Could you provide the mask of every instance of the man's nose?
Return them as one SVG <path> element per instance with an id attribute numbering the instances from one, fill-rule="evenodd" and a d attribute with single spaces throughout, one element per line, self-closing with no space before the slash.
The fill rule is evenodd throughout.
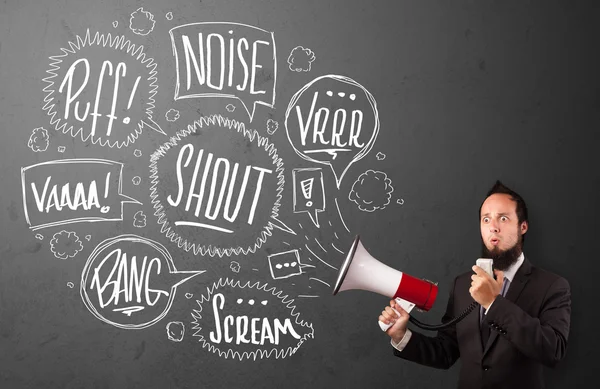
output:
<path id="1" fill-rule="evenodd" d="M 499 231 L 499 227 L 497 223 L 498 222 L 492 221 L 490 224 L 490 231 L 494 233 L 498 233 Z"/>

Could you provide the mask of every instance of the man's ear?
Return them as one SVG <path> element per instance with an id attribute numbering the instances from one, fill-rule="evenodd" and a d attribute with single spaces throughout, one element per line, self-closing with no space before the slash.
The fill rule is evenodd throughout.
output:
<path id="1" fill-rule="evenodd" d="M 520 227 L 521 229 L 521 233 L 524 234 L 528 231 L 528 223 L 529 222 L 525 221 L 523 222 L 522 222 Z"/>

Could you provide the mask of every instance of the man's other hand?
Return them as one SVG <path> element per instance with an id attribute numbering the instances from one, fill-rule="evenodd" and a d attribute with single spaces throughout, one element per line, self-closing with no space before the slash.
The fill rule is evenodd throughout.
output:
<path id="1" fill-rule="evenodd" d="M 400 342 L 403 338 L 406 332 L 410 315 L 410 314 L 401 307 L 395 300 L 391 300 L 389 306 L 386 306 L 379 318 L 380 321 L 387 325 L 387 324 L 394 323 L 386 332 L 392 339 L 396 343 Z"/>

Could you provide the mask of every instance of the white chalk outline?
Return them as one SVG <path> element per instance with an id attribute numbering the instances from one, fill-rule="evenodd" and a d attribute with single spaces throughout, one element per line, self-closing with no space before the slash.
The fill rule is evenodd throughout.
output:
<path id="1" fill-rule="evenodd" d="M 38 152 L 43 152 L 47 150 L 49 146 L 49 135 L 47 130 L 46 129 L 42 127 L 38 127 L 33 129 L 28 141 L 28 147 L 33 151 L 37 153 Z M 41 149 L 35 149 L 34 146 L 34 142 L 33 137 L 36 132 L 36 130 L 41 130 L 42 136 L 46 142 L 45 148 Z"/>
<path id="2" fill-rule="evenodd" d="M 135 11 L 133 11 L 130 15 L 129 24 L 128 28 L 129 28 L 131 32 L 137 35 L 144 36 L 148 35 L 154 30 L 156 23 L 154 16 L 150 11 L 144 11 L 142 6 Z M 152 26 L 148 31 L 144 33 L 140 32 L 136 32 L 137 29 L 132 28 L 132 23 L 134 19 L 134 14 L 137 12 L 142 13 L 152 22 Z"/>
<path id="3" fill-rule="evenodd" d="M 143 212 L 143 210 L 140 210 L 136 212 L 133 217 L 133 226 L 137 228 L 144 228 L 146 227 L 147 219 L 146 215 Z M 141 218 L 143 218 L 143 223 L 137 223 L 138 221 L 138 216 Z"/>
<path id="4" fill-rule="evenodd" d="M 200 309 L 194 309 L 191 313 L 193 320 L 191 324 L 193 325 L 192 329 L 197 331 L 192 335 L 198 338 L 203 348 L 226 359 L 230 358 L 242 360 L 245 359 L 270 358 L 273 354 L 276 359 L 285 358 L 294 354 L 303 343 L 309 338 L 314 338 L 314 329 L 312 324 L 299 319 L 300 313 L 295 311 L 294 299 L 289 299 L 289 295 L 283 295 L 284 291 L 277 291 L 277 289 L 259 281 L 252 283 L 248 281 L 244 283 L 227 278 L 224 280 L 221 278 L 210 287 L 207 287 L 207 294 L 202 296 L 200 300 L 196 300 Z M 202 328 L 200 321 L 202 318 L 203 304 L 210 301 L 211 297 L 217 289 L 225 287 L 226 286 L 243 289 L 246 288 L 260 290 L 271 294 L 278 299 L 286 309 L 290 311 L 290 315 L 298 326 L 305 327 L 311 330 L 302 335 L 295 347 L 290 347 L 279 350 L 274 347 L 271 349 L 260 349 L 250 352 L 245 352 L 233 351 L 232 349 L 222 350 L 207 341 L 201 333 Z"/>
<path id="5" fill-rule="evenodd" d="M 125 234 L 106 239 L 97 246 L 90 255 L 87 260 L 81 276 L 80 293 L 82 299 L 87 309 L 91 313 L 98 319 L 106 323 L 122 329 L 143 329 L 152 326 L 166 316 L 172 305 L 176 293 L 177 287 L 192 278 L 198 275 L 206 272 L 206 270 L 196 271 L 177 271 L 172 258 L 167 249 L 160 243 L 147 238 L 132 234 Z M 111 321 L 107 319 L 99 313 L 88 297 L 86 287 L 87 278 L 92 266 L 92 264 L 100 252 L 112 245 L 124 241 L 148 244 L 156 250 L 160 252 L 168 266 L 170 274 L 191 274 L 190 276 L 183 279 L 171 286 L 171 288 L 168 301 L 163 312 L 155 318 L 145 323 L 137 324 L 122 324 Z"/>
<path id="6" fill-rule="evenodd" d="M 215 97 L 231 98 L 238 99 L 245 109 L 252 123 L 257 103 L 273 109 L 276 98 L 277 72 L 277 62 L 276 47 L 274 33 L 257 27 L 241 23 L 229 22 L 197 22 L 195 23 L 190 23 L 174 27 L 169 30 L 169 34 L 171 39 L 173 54 L 175 58 L 176 74 L 176 80 L 174 96 L 174 100 L 192 98 Z M 272 100 L 271 104 L 261 101 L 252 101 L 252 112 L 251 114 L 243 99 L 233 94 L 217 93 L 200 93 L 182 96 L 179 96 L 180 84 L 180 72 L 178 55 L 173 33 L 174 30 L 184 27 L 194 26 L 195 25 L 230 25 L 246 27 L 270 34 L 273 47 L 273 83 Z"/>
<path id="7" fill-rule="evenodd" d="M 277 253 L 269 255 L 268 256 L 269 267 L 272 278 L 276 280 L 279 279 L 283 279 L 302 274 L 302 266 L 305 265 L 301 263 L 299 253 L 297 249 L 293 249 L 286 251 Z M 272 257 L 276 257 L 282 255 L 288 254 L 290 253 L 294 253 L 298 266 L 298 270 L 299 272 L 287 274 L 287 275 L 279 277 L 275 277 L 271 260 Z"/>
<path id="8" fill-rule="evenodd" d="M 316 56 L 314 52 L 310 49 L 302 46 L 297 46 L 291 50 L 287 60 L 288 65 L 290 70 L 296 72 L 307 72 L 311 70 L 312 62 L 316 61 Z M 309 53 L 310 54 L 306 56 L 308 57 L 311 53 L 313 58 L 308 60 L 308 69 L 306 69 L 300 68 L 300 70 L 296 70 L 299 68 L 292 68 L 292 62 L 289 61 L 293 58 L 292 55 L 296 49 L 302 50 L 306 55 L 306 51 L 307 49 Z"/>
<path id="9" fill-rule="evenodd" d="M 169 122 L 173 122 L 177 121 L 180 117 L 180 111 L 176 109 L 172 108 L 170 108 L 165 114 L 165 119 Z"/>
<path id="10" fill-rule="evenodd" d="M 327 253 L 327 251 L 315 237 L 314 239 L 315 241 L 322 250 L 326 253 Z"/>
<path id="11" fill-rule="evenodd" d="M 324 281 L 317 278 L 311 277 L 310 276 L 309 280 L 314 280 L 319 282 L 329 287 L 330 287 L 332 286 L 328 283 Z"/>
<path id="12" fill-rule="evenodd" d="M 184 248 L 188 253 L 191 249 L 195 256 L 199 254 L 203 256 L 207 254 L 214 258 L 215 254 L 220 257 L 253 253 L 263 245 L 271 234 L 274 228 L 296 235 L 294 231 L 278 219 L 285 179 L 284 174 L 284 164 L 275 147 L 267 137 L 263 137 L 255 130 L 246 129 L 244 123 L 218 115 L 213 115 L 206 117 L 202 117 L 196 120 L 185 129 L 179 131 L 150 155 L 150 196 L 158 223 L 161 227 L 160 231 L 172 242 L 177 244 L 179 248 Z M 159 160 L 172 148 L 178 145 L 179 141 L 192 134 L 205 126 L 219 126 L 223 129 L 235 130 L 252 141 L 256 140 L 258 146 L 263 148 L 272 159 L 273 163 L 276 167 L 277 179 L 276 200 L 271 211 L 271 218 L 274 222 L 269 221 L 259 234 L 254 244 L 246 248 L 238 247 L 223 248 L 191 242 L 184 238 L 174 231 L 166 215 L 165 207 L 160 201 L 157 187 L 159 183 L 158 169 L 157 165 Z"/>
<path id="13" fill-rule="evenodd" d="M 322 168 L 296 168 L 292 170 L 293 186 L 293 213 L 307 213 L 314 225 L 318 228 L 320 228 L 318 217 L 318 213 L 326 211 L 326 199 Z M 321 189 L 323 201 L 323 209 L 312 208 L 307 210 L 302 210 L 296 211 L 297 199 L 296 192 L 297 194 L 296 185 L 297 187 L 296 180 L 297 182 L 296 175 L 299 172 L 304 172 L 307 171 L 319 171 L 321 185 Z M 314 216 L 313 214 L 311 211 L 314 211 Z"/>
<path id="14" fill-rule="evenodd" d="M 289 143 L 297 154 L 302 158 L 308 161 L 330 166 L 336 180 L 336 184 L 339 190 L 342 179 L 351 165 L 364 157 L 372 148 L 379 132 L 380 124 L 376 100 L 368 90 L 356 81 L 348 77 L 330 74 L 318 77 L 307 84 L 297 92 L 294 95 L 291 99 L 285 114 L 285 125 Z M 371 138 L 365 147 L 358 152 L 348 164 L 338 178 L 336 171 L 333 168 L 331 161 L 321 161 L 314 159 L 297 149 L 291 139 L 288 127 L 288 118 L 290 113 L 303 93 L 316 82 L 325 78 L 330 78 L 354 86 L 358 87 L 363 91 L 373 110 L 375 124 Z"/>
<path id="15" fill-rule="evenodd" d="M 79 135 L 83 143 L 89 140 L 94 144 L 111 148 L 115 147 L 119 148 L 128 146 L 134 143 L 142 132 L 142 128 L 146 126 L 162 134 L 166 135 L 153 118 L 153 111 L 155 107 L 155 96 L 158 90 L 157 79 L 157 64 L 153 58 L 149 58 L 144 51 L 144 46 L 134 44 L 123 35 L 113 37 L 111 33 L 103 34 L 96 32 L 93 38 L 88 28 L 83 39 L 77 34 L 75 42 L 68 41 L 69 48 L 61 48 L 62 55 L 50 56 L 50 68 L 45 72 L 50 75 L 41 80 L 48 84 L 42 89 L 46 94 L 43 109 L 50 118 L 50 124 L 57 131 L 61 131 L 65 134 L 69 133 L 74 138 Z M 147 79 L 149 88 L 149 95 L 146 101 L 146 109 L 134 131 L 129 133 L 125 141 L 116 140 L 111 143 L 109 138 L 103 141 L 101 137 L 93 137 L 91 132 L 86 136 L 84 135 L 83 126 L 76 130 L 73 125 L 67 127 L 69 123 L 60 118 L 55 118 L 58 114 L 53 103 L 54 85 L 54 78 L 58 76 L 63 58 L 75 53 L 84 47 L 93 45 L 112 48 L 121 52 L 125 52 L 129 54 L 148 69 L 150 69 Z"/>
<path id="16" fill-rule="evenodd" d="M 113 221 L 123 221 L 123 203 L 132 203 L 142 205 L 142 203 L 128 196 L 122 194 L 122 181 L 124 164 L 119 162 L 104 159 L 84 158 L 82 159 L 69 159 L 48 161 L 21 168 L 21 177 L 24 213 L 26 221 L 29 226 L 30 230 L 34 231 L 42 228 L 58 226 L 71 223 L 82 222 Z M 52 222 L 34 226 L 31 225 L 27 209 L 27 194 L 24 177 L 26 171 L 30 169 L 43 165 L 77 164 L 80 163 L 95 163 L 113 165 L 120 165 L 118 188 L 118 195 L 120 200 L 125 199 L 119 203 L 121 203 L 121 213 L 120 218 L 104 218 L 99 216 L 91 217 L 83 217 Z"/>
<path id="17" fill-rule="evenodd" d="M 185 326 L 183 322 L 179 321 L 172 321 L 168 323 L 167 324 L 165 327 L 167 334 L 168 339 L 174 342 L 181 342 L 185 336 Z M 181 324 L 183 330 L 181 334 L 181 338 L 180 339 L 172 337 L 170 333 L 169 332 L 169 328 L 171 324 Z"/>
<path id="18" fill-rule="evenodd" d="M 348 199 L 353 202 L 357 205 L 359 210 L 366 212 L 373 212 L 379 209 L 385 209 L 386 206 L 390 204 L 392 194 L 394 190 L 393 186 L 391 185 L 392 181 L 385 172 L 380 171 L 376 171 L 372 169 L 369 169 L 363 173 L 361 173 L 357 179 L 353 184 L 348 195 Z M 354 189 L 354 187 L 358 182 L 362 180 L 362 177 L 368 175 L 369 172 L 372 172 L 376 174 L 380 173 L 384 175 L 384 180 L 385 184 L 391 188 L 391 192 L 387 192 L 387 202 L 382 205 L 383 206 L 378 206 L 371 210 L 367 209 L 363 209 L 362 204 L 360 204 L 355 200 L 351 196 L 353 192 L 357 198 L 360 198 Z"/>
<path id="19" fill-rule="evenodd" d="M 339 205 L 337 201 L 337 198 L 334 198 L 334 202 L 335 202 L 338 213 L 340 217 L 340 219 L 343 225 L 346 230 L 346 231 L 350 233 L 350 231 L 344 221 L 340 210 Z"/>
<path id="20" fill-rule="evenodd" d="M 346 254 L 338 248 L 332 243 L 331 242 L 331 246 L 337 251 L 341 254 Z"/>
<path id="21" fill-rule="evenodd" d="M 323 260 L 311 250 L 307 244 L 305 244 L 305 246 L 308 250 L 314 256 L 320 261 L 329 267 L 333 269 L 337 270 L 339 269 L 331 265 L 325 261 Z"/>
<path id="22" fill-rule="evenodd" d="M 83 243 L 75 231 L 70 231 L 63 230 L 55 233 L 50 241 L 51 252 L 53 253 L 56 258 L 64 260 L 75 257 L 77 254 L 83 250 Z M 68 238 L 71 238 L 74 234 L 75 240 L 76 238 L 75 242 L 79 242 L 81 249 L 79 250 L 74 249 L 74 254 L 70 255 L 65 253 L 62 253 L 55 251 L 55 245 L 59 238 L 56 236 L 62 236 L 63 233 L 66 233 Z"/>
<path id="23" fill-rule="evenodd" d="M 270 118 L 269 118 L 266 123 L 266 130 L 269 135 L 272 135 L 278 130 L 279 126 L 279 122 Z M 269 128 L 269 124 L 271 123 L 274 123 L 274 130 L 271 131 Z"/>

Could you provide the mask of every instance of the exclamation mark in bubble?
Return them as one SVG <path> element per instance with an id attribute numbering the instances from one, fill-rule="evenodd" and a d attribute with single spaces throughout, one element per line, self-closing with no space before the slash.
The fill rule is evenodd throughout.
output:
<path id="1" fill-rule="evenodd" d="M 313 202 L 309 200 L 312 196 L 312 192 L 314 180 L 314 178 L 311 178 L 300 181 L 302 193 L 305 199 L 309 201 L 306 202 L 306 207 L 311 207 L 313 204 Z"/>
<path id="2" fill-rule="evenodd" d="M 127 109 L 128 111 L 131 107 L 137 88 L 139 82 L 141 78 L 142 77 L 138 76 L 133 87 L 128 103 Z M 123 119 L 123 123 L 125 124 L 129 124 L 130 122 L 130 117 L 126 117 Z"/>
<path id="3" fill-rule="evenodd" d="M 106 176 L 105 186 L 104 191 L 104 198 L 106 199 L 108 198 L 110 181 L 111 172 L 108 172 Z M 106 213 L 110 210 L 110 206 L 106 205 L 100 208 L 101 213 Z"/>

